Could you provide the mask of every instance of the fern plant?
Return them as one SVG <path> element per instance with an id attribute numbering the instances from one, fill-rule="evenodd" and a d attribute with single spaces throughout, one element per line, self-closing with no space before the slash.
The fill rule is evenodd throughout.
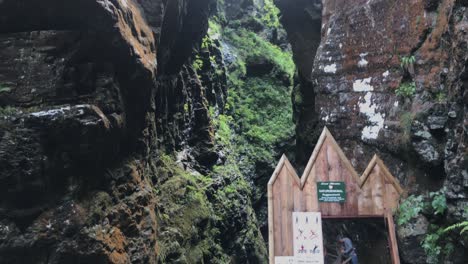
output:
<path id="1" fill-rule="evenodd" d="M 416 60 L 414 55 L 410 55 L 412 56 L 406 56 L 400 57 L 400 66 L 404 69 L 408 69 L 409 66 L 414 64 Z"/>
<path id="2" fill-rule="evenodd" d="M 397 222 L 398 225 L 402 225 L 407 223 L 412 219 L 418 216 L 421 211 L 422 211 L 424 207 L 423 196 L 419 196 L 411 195 L 400 204 L 398 215 Z"/>
<path id="3" fill-rule="evenodd" d="M 6 87 L 0 84 L 0 93 L 6 92 L 10 92 L 12 90 L 8 87 Z"/>
<path id="4" fill-rule="evenodd" d="M 460 234 L 461 235 L 466 232 L 468 232 L 468 220 L 458 223 L 454 224 L 450 226 L 449 226 L 443 230 L 444 233 L 452 231 L 457 229 L 461 229 Z"/>
<path id="5" fill-rule="evenodd" d="M 433 208 L 436 215 L 439 214 L 443 214 L 447 208 L 446 198 L 443 192 L 439 191 L 440 192 L 432 192 L 431 191 L 430 196 L 432 199 L 432 203 L 431 201 L 432 208 Z"/>

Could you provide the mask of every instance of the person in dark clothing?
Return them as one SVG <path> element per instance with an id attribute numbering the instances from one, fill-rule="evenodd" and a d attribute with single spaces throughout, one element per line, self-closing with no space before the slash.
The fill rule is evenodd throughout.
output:
<path id="1" fill-rule="evenodd" d="M 339 242 L 342 244 L 342 248 L 341 251 L 345 257 L 347 259 L 351 257 L 351 264 L 358 264 L 358 260 L 356 252 L 350 239 L 349 238 L 340 236 L 339 238 Z"/>

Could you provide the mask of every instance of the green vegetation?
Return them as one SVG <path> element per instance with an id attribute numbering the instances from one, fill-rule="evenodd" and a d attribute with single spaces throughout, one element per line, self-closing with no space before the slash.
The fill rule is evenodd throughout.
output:
<path id="1" fill-rule="evenodd" d="M 446 199 L 444 193 L 444 189 L 436 192 L 431 192 L 427 195 L 423 195 L 415 196 L 417 195 L 412 195 L 405 199 L 400 205 L 397 221 L 398 224 L 401 225 L 407 224 L 410 220 L 416 217 L 424 210 L 428 210 L 432 213 L 436 215 L 440 215 L 444 213 L 447 207 Z"/>
<path id="2" fill-rule="evenodd" d="M 0 93 L 6 92 L 10 92 L 11 90 L 11 88 L 4 86 L 1 84 L 0 85 Z"/>
<path id="3" fill-rule="evenodd" d="M 450 232 L 457 229 L 461 229 L 460 233 L 458 234 L 462 235 L 466 232 L 468 232 L 468 220 L 466 221 L 462 221 L 462 222 L 451 225 L 444 229 L 444 233 L 449 232 Z"/>
<path id="4" fill-rule="evenodd" d="M 196 55 L 192 65 L 195 71 L 197 71 L 197 72 L 201 70 L 203 66 L 203 61 L 199 55 Z"/>
<path id="5" fill-rule="evenodd" d="M 456 239 L 452 237 L 448 236 L 448 232 L 455 231 L 453 230 L 461 229 L 459 235 L 463 236 L 464 233 L 468 231 L 468 221 L 462 221 L 462 222 L 454 224 L 444 228 L 433 224 L 429 226 L 428 231 L 426 235 L 421 244 L 427 255 L 427 263 L 433 264 L 437 263 L 441 263 L 441 259 L 449 256 L 453 253 L 454 249 L 454 243 Z M 465 239 L 467 238 L 465 235 Z"/>
<path id="6" fill-rule="evenodd" d="M 412 98 L 414 95 L 416 91 L 416 86 L 415 82 L 404 82 L 400 84 L 400 88 L 399 86 L 396 90 L 395 89 L 396 95 L 407 98 Z"/>
<path id="7" fill-rule="evenodd" d="M 18 109 L 14 107 L 7 106 L 5 107 L 0 107 L 0 116 L 9 116 L 14 114 L 18 112 Z"/>
<path id="8" fill-rule="evenodd" d="M 443 192 L 439 191 L 440 192 L 431 192 L 429 195 L 432 200 L 431 203 L 432 209 L 433 209 L 435 214 L 443 214 L 447 208 L 446 198 Z"/>
<path id="9" fill-rule="evenodd" d="M 163 228 L 159 234 L 158 245 L 159 252 L 158 257 L 158 263 L 165 263 L 170 261 L 188 263 L 197 263 L 206 258 L 219 261 L 221 263 L 227 263 L 228 257 L 224 255 L 219 240 L 219 229 L 215 227 L 217 219 L 211 203 L 208 201 L 207 194 L 213 183 L 212 178 L 201 175 L 186 172 L 174 162 L 176 158 L 162 153 L 158 163 L 158 177 L 166 180 L 155 190 L 159 198 L 158 218 Z"/>
<path id="10" fill-rule="evenodd" d="M 435 96 L 437 102 L 439 103 L 443 103 L 447 101 L 447 96 L 444 92 L 440 92 L 436 94 L 436 98 Z"/>
<path id="11" fill-rule="evenodd" d="M 420 196 L 411 195 L 400 204 L 398 215 L 397 222 L 398 225 L 402 225 L 406 224 L 412 219 L 418 216 L 421 211 L 422 211 L 424 207 L 423 198 L 424 197 Z"/>
<path id="12" fill-rule="evenodd" d="M 454 248 L 454 244 L 450 240 L 441 242 L 446 239 L 446 237 L 442 234 L 444 234 L 443 229 L 435 225 L 430 225 L 428 232 L 425 237 L 421 243 L 421 244 L 427 256 L 426 262 L 430 264 L 434 264 L 441 263 L 441 258 L 444 256 L 448 256 L 453 253 Z"/>
<path id="13" fill-rule="evenodd" d="M 265 59 L 272 63 L 275 67 L 275 72 L 282 72 L 286 73 L 288 77 L 292 79 L 295 71 L 295 66 L 290 53 L 284 51 L 279 47 L 267 41 L 258 35 L 251 31 L 241 28 L 242 29 L 231 30 L 233 29 L 226 30 L 226 38 L 237 50 L 242 62 L 238 62 L 240 68 L 238 73 L 245 73 L 245 64 L 253 63 L 261 59 Z"/>
<path id="14" fill-rule="evenodd" d="M 416 60 L 414 55 L 410 55 L 412 56 L 406 56 L 400 57 L 400 66 L 404 69 L 408 69 L 409 66 L 414 64 Z"/>
<path id="15" fill-rule="evenodd" d="M 265 13 L 262 17 L 262 21 L 266 26 L 274 28 L 278 28 L 280 26 L 279 17 L 280 10 L 274 5 L 273 0 L 264 0 L 264 9 Z"/>
<path id="16" fill-rule="evenodd" d="M 224 106 L 210 101 L 209 113 L 214 133 L 215 148 L 219 151 L 222 163 L 215 166 L 205 175 L 187 172 L 177 165 L 173 156 L 161 155 L 158 168 L 158 178 L 161 182 L 156 191 L 159 198 L 158 218 L 161 223 L 159 246 L 159 262 L 164 263 L 174 262 L 199 263 L 208 260 L 213 263 L 244 263 L 248 261 L 265 264 L 267 252 L 252 205 L 252 200 L 258 201 L 251 181 L 256 177 L 267 177 L 264 171 L 272 172 L 279 155 L 278 147 L 288 143 L 295 133 L 292 118 L 291 88 L 295 67 L 291 53 L 282 49 L 266 40 L 263 35 L 243 28 L 235 28 L 236 21 L 232 21 L 227 25 L 218 16 L 209 20 L 208 34 L 202 39 L 199 53 L 194 55 L 191 66 L 199 75 L 203 74 L 203 81 L 212 77 L 219 78 L 219 82 L 226 82 L 228 90 Z M 271 0 L 266 0 L 264 12 L 260 12 L 262 18 L 246 18 L 238 23 L 243 24 L 248 19 L 255 19 L 267 27 L 279 27 L 278 11 Z M 225 66 L 216 64 L 221 60 L 215 56 L 229 52 L 234 59 Z M 264 64 L 268 72 L 256 73 L 246 72 L 250 65 L 257 65 Z M 191 105 L 183 104 L 183 112 L 188 112 Z M 228 47 L 227 51 L 217 52 L 224 47 Z"/>
<path id="17" fill-rule="evenodd" d="M 399 225 L 405 225 L 422 213 L 426 214 L 440 215 L 444 214 L 447 209 L 446 199 L 444 193 L 445 193 L 444 188 L 436 192 L 431 192 L 426 195 L 418 195 L 420 196 L 411 195 L 401 203 L 398 214 L 397 223 Z M 427 256 L 426 263 L 441 263 L 441 259 L 448 256 L 453 253 L 455 241 L 450 237 L 446 235 L 446 233 L 462 226 L 453 225 L 445 228 L 439 225 L 431 224 L 428 228 L 427 232 L 421 243 L 422 248 L 424 249 Z M 464 226 L 468 226 L 467 222 Z"/>
<path id="18" fill-rule="evenodd" d="M 222 33 L 222 27 L 213 19 L 209 19 L 208 35 L 210 39 L 213 38 L 219 38 Z"/>

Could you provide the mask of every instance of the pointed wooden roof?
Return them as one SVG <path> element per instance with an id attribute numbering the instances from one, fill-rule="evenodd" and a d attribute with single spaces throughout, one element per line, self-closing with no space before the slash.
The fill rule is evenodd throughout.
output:
<path id="1" fill-rule="evenodd" d="M 383 177 L 389 182 L 393 185 L 400 195 L 403 194 L 404 191 L 397 179 L 391 174 L 387 167 L 379 157 L 375 154 L 365 170 L 362 176 L 361 177 L 361 183 L 360 187 L 362 188 L 368 181 L 370 177 L 371 173 L 377 165 L 379 167 Z"/>
<path id="2" fill-rule="evenodd" d="M 298 176 L 296 171 L 286 156 L 286 155 L 283 154 L 272 175 L 268 183 L 269 186 L 273 185 L 281 171 L 285 169 L 290 173 L 288 173 L 294 180 L 299 185 L 297 186 L 301 186 L 301 182 Z"/>
<path id="3" fill-rule="evenodd" d="M 360 177 L 359 177 L 351 163 L 345 155 L 340 146 L 339 146 L 327 127 L 324 128 L 313 151 L 311 156 L 303 173 L 301 179 L 302 187 L 307 180 L 308 176 L 310 175 L 310 171 L 313 167 L 316 161 L 320 151 L 324 144 L 327 138 L 345 166 L 349 171 L 354 179 L 357 183 L 361 183 Z"/>

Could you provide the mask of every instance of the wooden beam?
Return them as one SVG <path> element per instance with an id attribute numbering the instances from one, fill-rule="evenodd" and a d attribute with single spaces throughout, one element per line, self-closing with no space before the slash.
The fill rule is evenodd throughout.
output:
<path id="1" fill-rule="evenodd" d="M 386 217 L 388 226 L 388 230 L 390 241 L 390 248 L 391 252 L 392 264 L 400 264 L 399 254 L 397 242 L 395 227 L 392 214 L 387 212 Z"/>

